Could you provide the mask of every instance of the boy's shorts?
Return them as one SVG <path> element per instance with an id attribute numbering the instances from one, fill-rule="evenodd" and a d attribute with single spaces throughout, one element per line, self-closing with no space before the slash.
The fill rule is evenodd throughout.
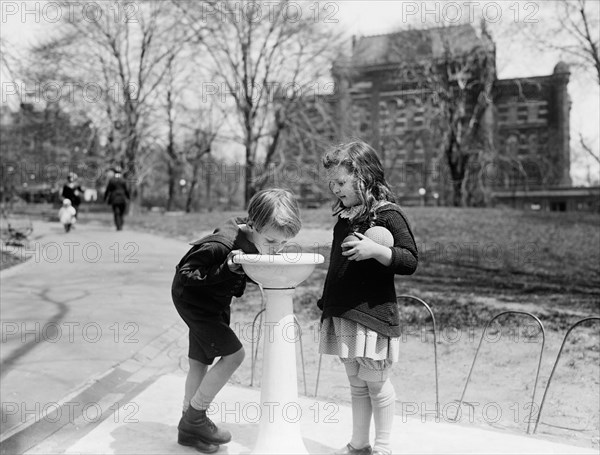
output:
<path id="1" fill-rule="evenodd" d="M 229 325 L 230 321 L 230 309 L 218 314 L 200 317 L 186 305 L 176 305 L 176 309 L 189 328 L 189 342 L 188 357 L 207 365 L 211 365 L 216 357 L 220 357 L 233 354 L 241 349 L 242 345 L 239 339 Z"/>

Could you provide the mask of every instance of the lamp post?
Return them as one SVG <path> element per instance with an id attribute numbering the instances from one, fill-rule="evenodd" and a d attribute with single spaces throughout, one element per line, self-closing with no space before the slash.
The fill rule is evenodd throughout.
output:
<path id="1" fill-rule="evenodd" d="M 435 192 L 434 191 L 433 196 L 435 203 L 436 208 L 439 204 L 439 193 Z"/>
<path id="2" fill-rule="evenodd" d="M 425 201 L 426 189 L 422 187 L 420 188 L 419 188 L 418 192 L 420 196 L 421 200 L 421 206 L 425 206 Z"/>
<path id="3" fill-rule="evenodd" d="M 13 166 L 9 165 L 7 169 L 8 178 L 6 183 L 3 183 L 4 188 L 8 196 L 7 199 L 9 202 L 12 211 L 12 206 L 13 198 L 15 190 L 14 185 L 14 175 L 15 169 Z"/>

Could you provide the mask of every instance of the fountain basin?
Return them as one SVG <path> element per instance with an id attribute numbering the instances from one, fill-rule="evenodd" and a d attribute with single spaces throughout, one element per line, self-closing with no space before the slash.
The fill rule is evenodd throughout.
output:
<path id="1" fill-rule="evenodd" d="M 306 279 L 314 271 L 315 266 L 324 262 L 324 256 L 314 253 L 302 253 L 290 252 L 288 253 L 272 255 L 248 254 L 241 254 L 235 255 L 232 259 L 234 263 L 241 264 L 246 274 L 254 281 L 266 289 L 287 289 L 294 288 Z"/>
<path id="2" fill-rule="evenodd" d="M 295 343 L 295 335 L 291 339 L 289 328 L 296 327 L 293 314 L 293 298 L 295 287 L 307 278 L 312 272 L 316 265 L 324 262 L 324 258 L 321 254 L 285 252 L 277 255 L 239 254 L 233 256 L 232 261 L 242 266 L 246 274 L 264 289 L 265 306 L 264 311 L 265 327 L 270 331 L 264 342 L 263 353 L 263 365 L 261 379 L 261 415 L 256 445 L 252 453 L 256 455 L 281 454 L 297 455 L 308 454 L 301 435 L 298 421 L 285 418 L 283 413 L 271 413 L 271 405 L 286 406 L 296 404 L 298 400 Z"/>

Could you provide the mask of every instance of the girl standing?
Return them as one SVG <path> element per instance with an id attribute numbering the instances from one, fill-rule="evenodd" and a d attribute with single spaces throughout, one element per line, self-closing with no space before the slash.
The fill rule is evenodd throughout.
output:
<path id="1" fill-rule="evenodd" d="M 417 247 L 408 222 L 400 207 L 394 203 L 394 197 L 385 179 L 382 165 L 375 151 L 363 141 L 357 140 L 333 147 L 323 158 L 330 188 L 337 199 L 332 212 L 339 217 L 335 226 L 329 266 L 322 296 L 317 305 L 322 311 L 319 353 L 339 356 L 345 367 L 350 384 L 353 420 L 352 435 L 348 444 L 336 454 L 391 454 L 390 438 L 395 408 L 395 391 L 389 378 L 393 363 L 398 360 L 401 330 L 394 283 L 394 275 L 409 275 L 416 271 L 418 260 Z M 364 232 L 371 226 L 383 226 L 393 234 L 394 247 L 385 247 L 364 236 Z M 373 449 L 369 443 L 370 420 L 373 415 L 375 424 L 375 439 Z M 351 233 L 361 240 L 342 242 Z"/>

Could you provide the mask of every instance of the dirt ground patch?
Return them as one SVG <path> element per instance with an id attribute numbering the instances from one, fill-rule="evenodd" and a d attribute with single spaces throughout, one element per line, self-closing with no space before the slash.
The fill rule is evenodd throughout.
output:
<path id="1" fill-rule="evenodd" d="M 593 316 L 598 297 L 583 292 L 571 297 L 573 304 L 565 303 L 566 293 L 558 291 L 529 295 L 517 289 L 498 290 L 494 276 L 480 276 L 476 286 L 460 281 L 454 282 L 446 276 L 437 281 L 426 269 L 413 277 L 397 277 L 397 294 L 410 294 L 424 299 L 431 307 L 436 319 L 440 421 L 452 422 L 486 324 L 491 318 L 505 311 L 530 312 L 542 322 L 546 333 L 544 337 L 536 320 L 530 316 L 508 314 L 497 319 L 486 331 L 464 398 L 457 424 L 485 426 L 521 434 L 534 429 L 543 394 L 566 331 L 572 324 L 585 317 Z M 592 322 L 578 327 L 569 337 L 547 394 L 536 436 L 588 447 L 599 448 L 600 342 L 598 322 Z M 409 300 L 400 300 L 404 334 L 402 340 L 403 355 L 394 368 L 393 382 L 397 393 L 396 412 L 403 418 L 418 418 L 430 420 L 435 418 L 436 389 L 433 336 L 429 314 L 422 305 Z M 302 372 L 299 347 L 297 352 L 299 391 L 313 397 L 319 376 L 317 395 L 320 399 L 349 403 L 349 388 L 341 362 L 333 356 L 323 356 L 319 373 L 318 330 L 320 313 L 316 305 L 326 273 L 326 266 L 321 266 L 296 290 L 295 311 L 302 329 L 302 341 L 305 372 Z M 251 285 L 245 295 L 234 302 L 232 320 L 246 346 L 248 357 L 233 379 L 241 384 L 249 386 L 251 377 L 252 320 L 260 308 L 260 293 Z M 307 229 L 299 240 L 305 250 L 318 244 L 319 252 L 328 258 L 329 251 L 324 242 L 330 241 L 331 232 L 323 229 Z M 260 386 L 261 345 L 258 354 L 254 385 Z M 539 375 L 532 407 L 532 400 L 539 364 Z"/>
<path id="2" fill-rule="evenodd" d="M 487 426 L 508 431 L 525 434 L 529 423 L 533 432 L 543 393 L 564 336 L 564 331 L 547 330 L 533 409 L 531 403 L 542 344 L 541 332 L 531 320 L 503 322 L 502 328 L 495 324 L 486 331 L 464 399 L 470 405 L 463 405 L 458 424 Z M 587 447 L 597 447 L 600 424 L 598 416 L 599 376 L 598 326 L 581 329 L 573 333 L 564 350 L 545 401 L 542 417 L 535 435 Z M 433 336 L 430 322 L 421 308 L 413 307 L 404 313 L 405 321 L 401 360 L 395 365 L 393 380 L 397 395 L 396 411 L 403 418 L 418 418 L 430 420 L 435 418 L 436 387 Z M 295 306 L 301 329 L 304 364 L 304 373 L 301 367 L 301 351 L 297 348 L 299 392 L 305 394 L 334 402 L 349 403 L 349 388 L 342 363 L 334 356 L 323 356 L 319 373 L 318 334 L 319 320 L 311 309 L 304 306 L 307 300 L 314 301 L 315 289 L 300 286 L 297 290 Z M 437 344 L 440 421 L 453 422 L 457 411 L 456 400 L 460 398 L 483 332 L 482 327 L 444 325 L 437 328 Z M 248 386 L 251 380 L 252 322 L 260 307 L 260 293 L 251 286 L 245 296 L 234 302 L 232 320 L 246 348 L 247 358 L 232 380 Z M 254 385 L 260 387 L 261 342 L 258 351 Z M 453 309 L 457 312 L 479 310 L 481 305 L 467 303 Z M 489 313 L 501 313 L 501 303 Z"/>

